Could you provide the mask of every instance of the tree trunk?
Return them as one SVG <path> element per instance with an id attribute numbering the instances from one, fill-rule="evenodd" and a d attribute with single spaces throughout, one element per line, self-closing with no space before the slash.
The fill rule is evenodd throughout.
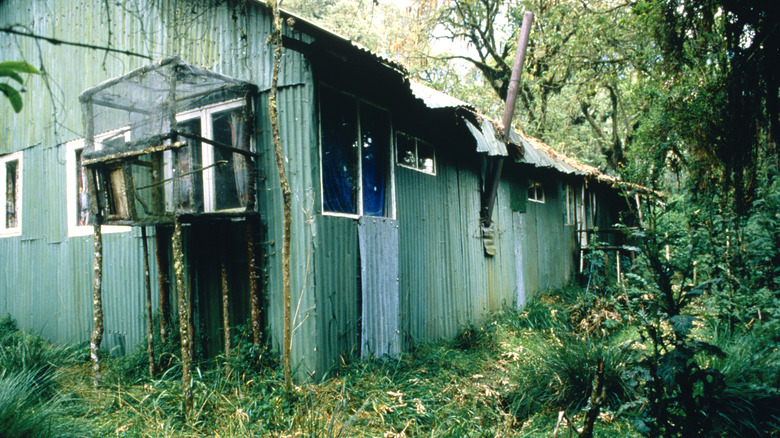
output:
<path id="1" fill-rule="evenodd" d="M 274 46 L 274 58 L 272 82 L 269 98 L 269 112 L 272 129 L 272 135 L 283 200 L 283 231 L 282 262 L 282 290 L 284 302 L 284 333 L 282 357 L 286 389 L 289 393 L 292 389 L 291 364 L 291 316 L 290 251 L 291 241 L 290 237 L 292 216 L 291 211 L 291 190 L 287 180 L 279 130 L 277 103 L 278 85 L 278 78 L 281 65 L 282 47 L 282 22 L 279 11 L 278 0 L 268 0 L 269 5 L 272 9 L 274 20 L 274 27 L 271 37 L 271 42 Z"/>
<path id="2" fill-rule="evenodd" d="M 93 329 L 90 342 L 90 355 L 93 365 L 93 383 L 95 387 L 99 386 L 101 377 L 100 356 L 99 350 L 102 342 L 104 330 L 102 298 L 102 280 L 103 258 L 103 249 L 101 227 L 101 218 L 96 214 L 94 228 L 94 269 L 93 292 Z"/>
<path id="3" fill-rule="evenodd" d="M 155 232 L 156 248 L 156 258 L 158 270 L 158 286 L 159 302 L 160 324 L 160 342 L 163 346 L 167 343 L 168 335 L 168 331 L 170 324 L 170 310 L 169 295 L 170 281 L 168 276 L 169 270 L 169 266 L 167 254 L 167 243 L 161 234 L 161 228 L 157 227 Z"/>
<path id="4" fill-rule="evenodd" d="M 151 286 L 151 282 L 149 264 L 149 255 L 147 239 L 146 226 L 141 226 L 144 265 L 145 287 L 146 324 L 147 326 L 147 351 L 149 366 L 149 373 L 150 377 L 154 377 L 155 371 L 154 348 L 153 343 L 153 326 L 152 309 Z"/>
<path id="5" fill-rule="evenodd" d="M 175 278 L 176 282 L 178 311 L 179 317 L 179 326 L 181 341 L 182 383 L 183 407 L 185 418 L 189 418 L 193 403 L 191 389 L 191 374 L 192 364 L 191 345 L 192 341 L 190 329 L 191 325 L 191 316 L 189 308 L 189 291 L 185 276 L 185 272 L 182 235 L 182 225 L 177 217 L 174 223 L 174 231 L 172 240 Z"/>

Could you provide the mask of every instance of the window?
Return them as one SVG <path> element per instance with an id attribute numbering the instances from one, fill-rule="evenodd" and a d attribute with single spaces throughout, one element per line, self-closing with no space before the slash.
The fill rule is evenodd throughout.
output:
<path id="1" fill-rule="evenodd" d="M 545 202 L 544 188 L 542 183 L 533 180 L 529 180 L 528 185 L 528 197 L 529 201 L 541 203 Z"/>
<path id="2" fill-rule="evenodd" d="M 424 141 L 397 131 L 396 138 L 397 164 L 406 167 L 414 169 L 428 174 L 435 175 L 435 171 L 434 150 L 433 145 Z"/>
<path id="3" fill-rule="evenodd" d="M 323 86 L 320 92 L 321 136 L 321 167 L 323 212 L 353 216 L 394 216 L 393 201 L 391 154 L 392 152 L 390 118 L 388 112 L 372 105 L 359 101 L 355 98 Z"/>
<path id="4" fill-rule="evenodd" d="M 184 134 L 182 139 L 192 145 L 175 151 L 166 151 L 164 156 L 165 164 L 165 179 L 177 181 L 165 186 L 167 207 L 168 211 L 179 210 L 199 212 L 235 211 L 242 210 L 248 205 L 249 195 L 249 181 L 247 159 L 243 154 L 233 152 L 229 148 L 250 151 L 249 145 L 245 144 L 245 129 L 248 129 L 247 116 L 244 100 L 233 100 L 177 114 L 177 130 Z M 186 138 L 187 134 L 209 140 L 222 146 L 217 146 L 191 138 Z M 178 178 L 174 178 L 174 171 L 179 171 Z M 179 205 L 174 206 L 174 198 Z"/>
<path id="5" fill-rule="evenodd" d="M 3 216 L 0 222 L 0 236 L 10 236 L 21 235 L 22 213 L 22 173 L 23 169 L 22 162 L 22 151 L 0 157 L 0 180 L 4 186 L 0 192 L 0 203 L 3 209 Z"/>
<path id="6" fill-rule="evenodd" d="M 90 235 L 93 231 L 91 223 L 91 212 L 87 187 L 87 174 L 85 169 L 81 164 L 85 143 L 83 138 L 66 143 L 66 218 L 68 226 L 68 236 Z M 130 227 L 124 226 L 113 226 L 103 225 L 100 230 L 105 233 L 130 231 Z M 102 139 L 113 137 L 117 131 L 113 131 L 96 137 L 98 143 L 95 147 L 103 147 L 107 144 Z M 122 133 L 123 142 L 129 139 L 129 133 Z M 116 137 L 112 141 L 117 142 Z"/>
<path id="7" fill-rule="evenodd" d="M 565 221 L 565 225 L 576 225 L 576 199 L 573 186 L 568 183 L 565 187 L 566 200 Z"/>

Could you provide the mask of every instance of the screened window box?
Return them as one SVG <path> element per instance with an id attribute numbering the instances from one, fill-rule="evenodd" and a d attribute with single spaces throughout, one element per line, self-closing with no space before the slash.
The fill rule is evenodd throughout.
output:
<path id="1" fill-rule="evenodd" d="M 178 58 L 172 57 L 105 82 L 82 93 L 81 99 L 86 121 L 86 146 L 82 156 L 87 173 L 91 214 L 99 214 L 107 224 L 133 224 L 167 222 L 179 215 L 219 214 L 226 215 L 247 213 L 255 210 L 255 167 L 250 134 L 253 120 L 251 104 L 256 89 L 253 85 L 184 63 Z M 94 132 L 115 128 L 125 126 L 117 136 L 102 138 Z"/>

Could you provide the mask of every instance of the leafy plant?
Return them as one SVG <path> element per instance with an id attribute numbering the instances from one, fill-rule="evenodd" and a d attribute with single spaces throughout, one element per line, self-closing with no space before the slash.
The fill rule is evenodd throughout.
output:
<path id="1" fill-rule="evenodd" d="M 10 61 L 0 62 L 0 78 L 9 78 L 22 86 L 25 84 L 21 74 L 41 74 L 36 68 L 26 62 Z M 10 102 L 15 112 L 18 113 L 21 111 L 23 104 L 20 92 L 24 91 L 23 87 L 18 90 L 7 83 L 0 83 L 0 90 Z"/>

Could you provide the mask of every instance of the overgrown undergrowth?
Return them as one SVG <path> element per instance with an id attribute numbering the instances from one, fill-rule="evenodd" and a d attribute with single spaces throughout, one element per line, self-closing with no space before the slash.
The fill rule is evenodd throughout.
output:
<path id="1" fill-rule="evenodd" d="M 251 345 L 248 336 L 240 336 L 229 360 L 222 357 L 201 362 L 193 375 L 194 412 L 187 422 L 181 415 L 180 367 L 174 349 L 157 346 L 157 352 L 167 366 L 155 379 L 144 375 L 145 348 L 125 358 L 107 358 L 102 388 L 94 388 L 84 352 L 71 347 L 56 348 L 14 329 L 3 329 L 0 362 L 0 422 L 13 417 L 18 425 L 34 423 L 51 428 L 44 434 L 17 432 L 17 436 L 111 436 L 146 437 L 255 436 L 300 437 L 531 437 L 574 436 L 582 426 L 599 363 L 603 363 L 605 396 L 595 427 L 595 437 L 640 436 L 634 425 L 647 404 L 642 386 L 649 380 L 641 364 L 649 357 L 650 342 L 643 338 L 629 307 L 629 294 L 571 288 L 539 294 L 521 310 L 504 310 L 482 325 L 464 328 L 454 340 L 418 343 L 411 351 L 392 359 L 342 362 L 320 382 L 299 385 L 288 394 L 275 353 Z M 705 324 L 697 325 L 695 337 L 719 346 L 725 353 L 722 357 L 696 356 L 698 367 L 717 370 L 724 376 L 720 392 L 712 398 L 711 409 L 719 415 L 715 437 L 735 432 L 748 436 L 774 414 L 780 363 L 777 347 L 766 334 L 736 333 Z M 28 404 L 26 409 L 12 404 L 9 399 Z M 14 398 L 3 397 L 7 391 L 16 391 Z"/>

